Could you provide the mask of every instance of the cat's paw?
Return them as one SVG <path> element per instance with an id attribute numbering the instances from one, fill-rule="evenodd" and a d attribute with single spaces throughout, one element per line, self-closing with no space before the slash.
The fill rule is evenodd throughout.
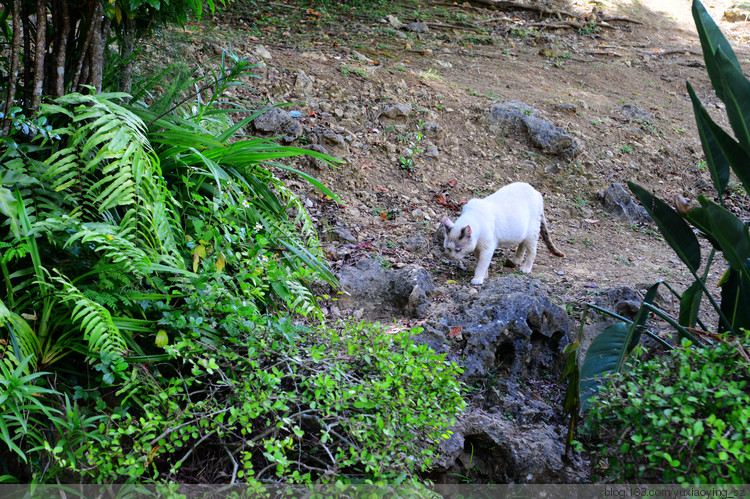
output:
<path id="1" fill-rule="evenodd" d="M 484 281 L 484 279 L 474 278 L 471 280 L 471 284 L 474 285 L 482 285 Z"/>
<path id="2" fill-rule="evenodd" d="M 524 274 L 528 274 L 531 273 L 531 268 L 521 268 L 518 270 Z"/>

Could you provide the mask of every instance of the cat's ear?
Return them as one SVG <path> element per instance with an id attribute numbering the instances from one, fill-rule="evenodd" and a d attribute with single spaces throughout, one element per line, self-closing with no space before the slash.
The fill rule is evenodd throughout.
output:
<path id="1" fill-rule="evenodd" d="M 442 222 L 447 229 L 450 230 L 454 225 L 454 224 L 446 215 L 444 218 L 443 216 Z"/>
<path id="2" fill-rule="evenodd" d="M 470 226 L 471 225 L 468 225 L 462 229 L 460 235 L 460 239 L 468 238 L 470 239 L 472 234 L 472 230 Z"/>

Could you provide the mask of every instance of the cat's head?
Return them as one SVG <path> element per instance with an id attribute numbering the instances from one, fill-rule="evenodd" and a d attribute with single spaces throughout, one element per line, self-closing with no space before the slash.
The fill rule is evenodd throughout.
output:
<path id="1" fill-rule="evenodd" d="M 453 223 L 448 217 L 444 217 L 442 221 L 446 229 L 446 236 L 444 240 L 444 249 L 449 257 L 455 259 L 461 259 L 473 252 L 476 246 L 476 242 L 473 238 L 472 230 L 470 225 L 460 226 Z"/>

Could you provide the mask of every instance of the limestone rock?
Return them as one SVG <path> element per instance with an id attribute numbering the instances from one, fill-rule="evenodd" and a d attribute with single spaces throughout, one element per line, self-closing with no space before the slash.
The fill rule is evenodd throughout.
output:
<path id="1" fill-rule="evenodd" d="M 274 135 L 282 135 L 282 141 L 289 143 L 299 138 L 302 134 L 302 128 L 299 122 L 290 116 L 289 113 L 280 108 L 273 107 L 268 109 L 252 121 L 256 131 L 263 132 Z"/>
<path id="2" fill-rule="evenodd" d="M 523 103 L 516 101 L 507 102 L 493 105 L 486 116 L 486 120 L 491 130 L 499 135 L 523 135 L 528 136 L 530 142 L 545 153 L 561 157 L 567 160 L 573 159 L 581 152 L 582 148 L 579 142 L 561 128 L 538 117 L 538 111 Z"/>
<path id="3" fill-rule="evenodd" d="M 650 222 L 651 218 L 647 211 L 642 206 L 638 205 L 626 189 L 624 185 L 619 183 L 613 183 L 605 192 L 603 198 L 604 209 L 614 216 L 632 222 Z"/>

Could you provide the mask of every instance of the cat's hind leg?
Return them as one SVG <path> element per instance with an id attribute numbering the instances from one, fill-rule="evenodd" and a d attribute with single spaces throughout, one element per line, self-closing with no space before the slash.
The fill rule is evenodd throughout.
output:
<path id="1" fill-rule="evenodd" d="M 536 237 L 525 239 L 519 246 L 519 250 L 517 251 L 516 258 L 518 258 L 518 253 L 522 248 L 525 249 L 525 257 L 521 265 L 519 270 L 523 273 L 527 274 L 531 272 L 537 253 L 538 235 Z"/>
<path id="2" fill-rule="evenodd" d="M 516 268 L 523 265 L 522 264 L 524 260 L 524 255 L 527 250 L 527 240 L 524 240 L 519 244 L 517 248 L 514 256 L 508 259 L 508 267 L 512 268 Z"/>

